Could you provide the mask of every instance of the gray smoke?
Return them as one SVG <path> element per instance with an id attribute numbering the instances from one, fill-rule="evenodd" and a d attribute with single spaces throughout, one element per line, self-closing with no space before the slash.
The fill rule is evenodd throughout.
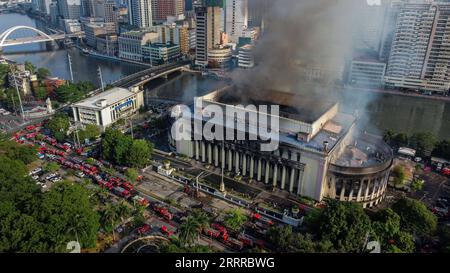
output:
<path id="1" fill-rule="evenodd" d="M 358 14 L 361 6 L 366 4 L 365 0 L 273 0 L 263 16 L 265 29 L 254 50 L 256 66 L 250 70 L 234 72 L 232 76 L 233 81 L 245 97 L 245 92 L 256 92 L 262 89 L 273 89 L 292 92 L 297 92 L 309 94 L 313 93 L 321 93 L 327 88 L 323 87 L 318 88 L 316 84 L 318 82 L 329 84 L 342 79 L 345 63 L 352 54 L 352 44 L 354 29 L 360 19 Z M 322 76 L 316 75 L 320 69 Z M 315 83 L 312 87 L 308 83 Z"/>

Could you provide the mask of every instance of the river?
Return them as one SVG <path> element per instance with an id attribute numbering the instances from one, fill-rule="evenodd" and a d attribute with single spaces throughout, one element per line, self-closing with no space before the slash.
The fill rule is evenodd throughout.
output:
<path id="1" fill-rule="evenodd" d="M 360 114 L 367 127 L 368 131 L 379 133 L 386 129 L 392 129 L 398 132 L 404 132 L 410 134 L 417 132 L 432 132 L 441 139 L 450 139 L 450 102 L 435 100 L 394 95 L 378 94 L 360 91 L 347 91 L 342 98 L 352 109 L 359 109 Z M 87 80 L 92 81 L 98 86 L 99 82 L 96 68 L 101 67 L 104 81 L 109 82 L 142 69 L 142 67 L 133 64 L 121 63 L 98 59 L 81 54 L 77 49 L 50 51 L 42 51 L 42 45 L 36 44 L 4 49 L 8 58 L 21 62 L 28 60 L 38 67 L 47 67 L 53 75 L 62 78 L 69 79 L 70 75 L 67 57 L 68 53 L 71 55 L 73 72 L 75 81 Z M 204 79 L 200 75 L 184 74 L 179 74 L 170 77 L 168 81 L 162 80 L 156 81 L 147 86 L 146 101 L 156 96 L 179 101 L 192 102 L 192 97 L 206 92 L 222 85 L 222 83 L 209 79 Z M 15 14 L 1 14 L 0 19 L 0 32 L 10 27 L 19 24 L 40 28 L 39 23 L 25 15 Z"/>

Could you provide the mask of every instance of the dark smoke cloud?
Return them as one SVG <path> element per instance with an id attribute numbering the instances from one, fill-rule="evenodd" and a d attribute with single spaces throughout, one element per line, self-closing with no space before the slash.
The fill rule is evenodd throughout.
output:
<path id="1" fill-rule="evenodd" d="M 244 71 L 235 71 L 232 76 L 233 81 L 245 97 L 245 92 L 256 91 L 263 89 L 273 89 L 294 92 L 321 93 L 325 88 L 310 87 L 307 82 L 311 80 L 309 71 L 318 66 L 324 71 L 328 71 L 327 75 L 321 79 L 327 84 L 342 79 L 342 74 L 345 62 L 352 54 L 352 40 L 354 27 L 360 19 L 358 9 L 365 4 L 365 0 L 273 0 L 268 8 L 264 17 L 265 30 L 254 50 L 256 66 L 252 69 Z"/>

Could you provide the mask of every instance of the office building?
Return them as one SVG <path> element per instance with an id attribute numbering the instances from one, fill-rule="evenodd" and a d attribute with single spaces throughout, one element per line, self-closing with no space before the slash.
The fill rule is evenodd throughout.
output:
<path id="1" fill-rule="evenodd" d="M 75 121 L 85 125 L 90 124 L 94 124 L 99 126 L 104 129 L 119 120 L 131 116 L 136 113 L 139 109 L 144 104 L 143 91 L 138 88 L 129 89 L 114 87 L 114 88 L 83 100 L 72 105 L 72 109 L 73 117 Z"/>
<path id="2" fill-rule="evenodd" d="M 195 8 L 196 18 L 197 19 L 196 24 L 196 59 L 195 63 L 197 66 L 206 67 L 208 64 L 208 50 L 218 46 L 221 44 L 221 33 L 220 29 L 221 25 L 221 15 L 222 11 L 223 3 L 222 1 L 207 1 L 207 4 L 204 6 Z"/>
<path id="3" fill-rule="evenodd" d="M 227 0 L 225 7 L 225 31 L 228 35 L 229 42 L 234 43 L 238 43 L 238 38 L 244 35 L 244 31 L 248 28 L 248 0 Z"/>
<path id="4" fill-rule="evenodd" d="M 404 4 L 400 10 L 398 15 L 396 29 L 389 57 L 385 80 L 387 86 L 392 87 L 414 89 L 440 93 L 447 93 L 450 87 L 450 47 L 446 46 L 450 43 L 450 29 L 446 26 L 450 21 L 450 3 L 444 3 L 434 2 L 429 4 Z"/>
<path id="5" fill-rule="evenodd" d="M 173 62 L 179 59 L 181 55 L 180 52 L 180 46 L 175 44 L 169 43 L 150 43 L 142 46 L 142 51 L 144 62 L 150 63 L 154 66 L 168 63 Z"/>
<path id="6" fill-rule="evenodd" d="M 100 24 L 86 24 L 84 30 L 86 38 L 86 44 L 94 48 L 96 47 L 96 37 L 103 34 L 111 34 L 116 33 L 116 25 L 113 23 L 102 23 Z"/>
<path id="7" fill-rule="evenodd" d="M 156 22 L 162 22 L 166 21 L 168 16 L 178 16 L 184 14 L 184 0 L 152 0 L 152 8 L 153 20 Z"/>
<path id="8" fill-rule="evenodd" d="M 79 0 L 60 0 L 56 2 L 58 3 L 59 15 L 64 19 L 71 19 L 78 20 L 81 16 L 81 1 Z"/>
<path id="9" fill-rule="evenodd" d="M 252 68 L 254 65 L 254 58 L 253 54 L 254 46 L 249 44 L 247 44 L 240 47 L 239 46 L 238 53 L 238 67 L 241 68 Z"/>
<path id="10" fill-rule="evenodd" d="M 96 49 L 99 53 L 104 54 L 110 56 L 116 56 L 118 52 L 118 36 L 115 34 L 101 34 L 96 36 Z"/>
<path id="11" fill-rule="evenodd" d="M 149 28 L 153 25 L 152 16 L 152 5 L 151 0 L 128 0 L 128 14 L 129 24 L 130 24 L 139 28 Z"/>
<path id="12" fill-rule="evenodd" d="M 119 56 L 120 58 L 134 61 L 143 62 L 143 58 L 142 47 L 149 43 L 157 43 L 159 38 L 158 33 L 154 32 L 144 31 L 131 31 L 129 32 L 121 33 L 118 40 L 119 48 Z"/>
<path id="13" fill-rule="evenodd" d="M 190 34 L 188 26 L 186 24 L 180 25 L 174 23 L 170 24 L 166 24 L 155 26 L 155 29 L 159 36 L 159 43 L 165 44 L 169 43 L 181 46 L 180 47 L 181 53 L 185 55 L 189 52 L 190 48 L 189 39 L 189 34 Z"/>
<path id="14" fill-rule="evenodd" d="M 378 88 L 383 86 L 386 67 L 386 63 L 381 62 L 374 58 L 356 58 L 351 62 L 348 82 L 351 85 L 363 87 Z"/>

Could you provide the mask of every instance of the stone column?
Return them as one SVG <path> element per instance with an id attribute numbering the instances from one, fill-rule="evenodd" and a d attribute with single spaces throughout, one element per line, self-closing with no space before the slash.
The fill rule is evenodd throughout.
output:
<path id="1" fill-rule="evenodd" d="M 364 183 L 364 181 L 365 180 L 361 179 L 358 192 L 357 195 L 357 201 L 360 201 L 362 190 Z"/>
<path id="2" fill-rule="evenodd" d="M 252 179 L 253 179 L 254 175 L 254 160 L 253 156 L 250 156 L 249 160 L 250 159 L 249 173 L 250 171 L 249 175 L 249 178 Z"/>
<path id="3" fill-rule="evenodd" d="M 242 156 L 242 175 L 245 176 L 247 175 L 247 155 L 244 153 Z"/>
<path id="4" fill-rule="evenodd" d="M 369 196 L 369 191 L 371 183 L 371 182 L 370 178 L 367 182 L 366 191 L 365 190 L 364 200 L 367 200 Z"/>
<path id="5" fill-rule="evenodd" d="M 206 160 L 206 146 L 204 141 L 202 141 L 201 144 L 202 162 L 205 162 Z"/>
<path id="6" fill-rule="evenodd" d="M 265 176 L 265 184 L 268 184 L 269 183 L 270 169 L 270 162 L 268 161 L 266 161 Z"/>
<path id="7" fill-rule="evenodd" d="M 233 153 L 231 149 L 228 149 L 228 171 L 232 171 L 232 153 Z"/>
<path id="8" fill-rule="evenodd" d="M 282 166 L 281 182 L 281 189 L 283 190 L 285 189 L 286 175 L 286 167 L 284 166 Z"/>
<path id="9" fill-rule="evenodd" d="M 289 192 L 292 193 L 293 193 L 294 184 L 295 174 L 296 169 L 295 168 L 291 168 L 289 182 Z"/>
<path id="10" fill-rule="evenodd" d="M 297 191 L 297 195 L 300 195 L 302 192 L 302 185 L 303 171 L 301 170 L 299 170 L 298 186 Z"/>
<path id="11" fill-rule="evenodd" d="M 235 173 L 238 173 L 240 171 L 239 162 L 240 153 L 237 150 L 235 153 Z"/>
<path id="12" fill-rule="evenodd" d="M 214 145 L 214 164 L 217 168 L 219 165 L 219 150 L 217 145 Z"/>
<path id="13" fill-rule="evenodd" d="M 277 187 L 278 177 L 278 165 L 276 164 L 274 164 L 273 169 L 273 187 Z"/>
<path id="14" fill-rule="evenodd" d="M 195 159 L 198 161 L 200 158 L 200 148 L 199 141 L 195 141 Z"/>
<path id="15" fill-rule="evenodd" d="M 257 174 L 257 181 L 261 181 L 262 169 L 262 162 L 261 158 L 258 159 Z"/>
<path id="16" fill-rule="evenodd" d="M 221 165 L 224 170 L 225 170 L 226 163 L 226 159 L 225 152 L 226 151 L 224 146 L 222 146 L 221 149 Z"/>
<path id="17" fill-rule="evenodd" d="M 208 164 L 211 164 L 212 162 L 212 145 L 213 144 L 209 143 L 207 145 L 208 159 L 207 157 Z"/>

